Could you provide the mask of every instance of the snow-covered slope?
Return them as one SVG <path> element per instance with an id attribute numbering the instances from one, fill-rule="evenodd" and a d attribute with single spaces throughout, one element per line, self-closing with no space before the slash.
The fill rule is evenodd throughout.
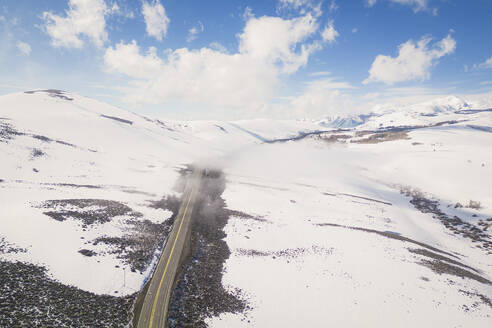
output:
<path id="1" fill-rule="evenodd" d="M 2 128 L 0 172 L 0 211 L 2 237 L 27 251 L 13 254 L 0 255 L 4 258 L 34 262 L 46 266 L 55 279 L 91 292 L 123 295 L 138 291 L 152 266 L 147 263 L 134 272 L 115 253 L 104 256 L 86 256 L 78 251 L 85 250 L 103 253 L 112 251 L 111 245 L 102 242 L 93 246 L 99 237 L 121 237 L 136 227 L 134 223 L 125 222 L 136 212 L 144 214 L 138 221 L 149 220 L 156 223 L 164 222 L 171 214 L 167 211 L 149 208 L 149 202 L 174 193 L 172 189 L 179 175 L 177 169 L 206 149 L 194 138 L 159 123 L 93 100 L 72 94 L 53 91 L 49 92 L 22 93 L 0 97 L 0 113 Z M 80 220 L 51 217 L 43 213 L 55 212 L 59 213 L 80 210 L 111 211 L 112 206 L 128 206 L 131 210 L 121 208 L 120 215 L 114 215 L 109 221 L 102 218 L 91 224 Z M 87 204 L 76 204 L 78 199 L 97 199 L 115 202 L 107 204 L 87 201 Z"/>
<path id="2" fill-rule="evenodd" d="M 121 238 L 136 228 L 136 222 L 125 222 L 139 212 L 138 222 L 148 220 L 156 224 L 162 223 L 170 216 L 170 212 L 149 207 L 152 202 L 177 193 L 172 189 L 179 177 L 178 169 L 197 161 L 218 164 L 223 156 L 262 141 L 247 129 L 254 127 L 268 138 L 278 136 L 297 135 L 299 127 L 285 122 L 277 127 L 271 122 L 172 122 L 149 119 L 79 95 L 55 90 L 39 90 L 0 97 L 0 122 L 1 126 L 0 145 L 0 191 L 2 226 L 1 237 L 27 251 L 0 255 L 1 258 L 32 262 L 45 266 L 57 281 L 97 293 L 125 295 L 139 290 L 152 269 L 150 262 L 136 270 L 119 252 L 112 253 L 119 245 L 106 244 L 101 238 Z M 122 214 L 92 224 L 54 215 L 72 211 L 112 211 L 111 206 L 129 206 L 128 214 L 122 207 Z M 99 204 L 91 199 L 105 200 L 116 203 Z M 93 252 L 99 256 L 86 256 Z M 85 203 L 75 202 L 82 199 Z"/>
<path id="3" fill-rule="evenodd" d="M 226 227 L 227 239 L 232 255 L 226 263 L 225 283 L 232 290 L 239 288 L 248 296 L 253 307 L 246 320 L 240 315 L 227 314 L 209 320 L 211 327 L 297 327 L 301 326 L 318 327 L 336 326 L 347 327 L 412 327 L 416 326 L 463 327 L 489 327 L 492 314 L 491 300 L 492 292 L 492 241 L 489 227 L 492 223 L 492 197 L 489 190 L 492 177 L 492 113 L 482 113 L 478 121 L 467 115 L 468 122 L 406 131 L 389 132 L 384 138 L 370 138 L 371 134 L 359 137 L 349 132 L 327 134 L 288 143 L 263 145 L 243 152 L 226 170 L 229 181 L 224 197 L 229 207 L 235 210 L 249 213 L 253 218 L 235 217 Z M 347 136 L 338 140 L 330 136 Z"/>
<path id="4" fill-rule="evenodd" d="M 126 296 L 139 291 L 148 278 L 170 227 L 173 208 L 179 204 L 180 169 L 192 163 L 223 169 L 227 182 L 222 198 L 234 215 L 225 226 L 226 242 L 232 254 L 225 263 L 223 283 L 230 291 L 240 290 L 251 308 L 244 314 L 225 313 L 206 319 L 210 327 L 386 326 L 489 327 L 491 318 L 492 242 L 489 228 L 492 223 L 492 198 L 489 191 L 492 178 L 492 113 L 486 103 L 476 104 L 453 97 L 405 107 L 380 108 L 365 116 L 332 117 L 319 122 L 258 120 L 229 122 L 207 121 L 184 122 L 150 119 L 73 93 L 47 90 L 0 96 L 0 263 L 21 261 L 45 267 L 52 280 L 100 295 Z"/>

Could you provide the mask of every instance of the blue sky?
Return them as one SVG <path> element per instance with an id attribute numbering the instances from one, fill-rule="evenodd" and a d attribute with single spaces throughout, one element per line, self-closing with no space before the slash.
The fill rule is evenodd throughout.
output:
<path id="1" fill-rule="evenodd" d="M 0 0 L 0 95 L 35 88 L 56 88 L 75 92 L 141 113 L 179 119 L 235 119 L 257 117 L 289 118 L 294 117 L 320 117 L 368 110 L 380 103 L 410 103 L 450 94 L 461 96 L 492 93 L 492 2 L 487 0 L 462 1 L 456 0 L 366 0 L 338 1 L 299 0 L 255 1 L 88 0 L 14 1 Z"/>

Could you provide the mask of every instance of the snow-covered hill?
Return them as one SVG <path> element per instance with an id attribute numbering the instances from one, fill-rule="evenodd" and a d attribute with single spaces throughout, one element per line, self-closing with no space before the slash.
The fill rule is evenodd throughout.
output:
<path id="1" fill-rule="evenodd" d="M 331 117 L 321 121 L 293 121 L 255 120 L 229 122 L 207 121 L 177 122 L 144 117 L 76 94 L 54 90 L 44 90 L 0 96 L 0 263 L 0 292 L 20 302 L 18 287 L 27 295 L 41 294 L 48 300 L 70 294 L 77 313 L 96 312 L 105 303 L 110 312 L 83 319 L 58 306 L 64 302 L 46 302 L 46 306 L 26 302 L 0 311 L 0 324 L 22 315 L 23 311 L 38 311 L 46 321 L 63 320 L 65 326 L 103 324 L 128 325 L 136 295 L 150 275 L 179 204 L 181 172 L 189 163 L 218 168 L 225 172 L 226 186 L 221 198 L 232 214 L 225 227 L 225 240 L 231 253 L 224 265 L 222 283 L 230 292 L 239 290 L 251 308 L 244 313 L 230 313 L 227 307 L 202 317 L 211 327 L 332 326 L 386 326 L 489 327 L 491 315 L 492 241 L 489 228 L 492 223 L 492 198 L 489 193 L 492 175 L 492 113 L 485 102 L 479 105 L 453 97 L 405 107 L 380 108 L 364 116 Z"/>
<path id="2" fill-rule="evenodd" d="M 159 200 L 165 195 L 173 194 L 172 188 L 179 175 L 177 171 L 181 165 L 189 162 L 203 147 L 193 138 L 165 125 L 81 96 L 54 91 L 7 95 L 0 98 L 2 133 L 0 148 L 2 154 L 0 194 L 3 237 L 27 251 L 1 256 L 12 259 L 34 262 L 46 266 L 56 280 L 96 293 L 128 294 L 139 290 L 145 277 L 149 274 L 151 255 L 142 264 L 134 263 L 123 273 L 125 266 L 116 254 L 107 254 L 103 260 L 79 251 L 111 252 L 111 245 L 103 241 L 93 246 L 99 237 L 121 238 L 138 227 L 138 223 L 149 219 L 154 225 L 165 221 L 170 215 L 169 211 L 149 207 L 150 201 Z M 92 223 L 70 217 L 69 211 L 94 212 Z M 134 217 L 134 212 L 142 213 L 143 217 Z M 107 214 L 113 210 L 115 215 Z M 92 200 L 103 200 L 107 203 Z"/>

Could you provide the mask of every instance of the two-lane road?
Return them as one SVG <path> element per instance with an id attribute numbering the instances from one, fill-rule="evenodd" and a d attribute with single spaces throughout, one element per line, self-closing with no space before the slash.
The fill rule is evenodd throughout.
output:
<path id="1" fill-rule="evenodd" d="M 187 242 L 187 238 L 191 225 L 191 219 L 197 191 L 200 183 L 202 172 L 197 168 L 188 180 L 183 197 L 183 201 L 162 253 L 159 261 L 149 285 L 140 314 L 137 328 L 162 328 L 167 327 L 167 315 L 169 303 L 176 275 L 183 256 L 184 248 Z"/>

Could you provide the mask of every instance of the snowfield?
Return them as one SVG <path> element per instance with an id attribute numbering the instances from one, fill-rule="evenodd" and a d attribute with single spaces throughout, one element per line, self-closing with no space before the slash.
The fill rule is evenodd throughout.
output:
<path id="1" fill-rule="evenodd" d="M 0 97 L 2 123 L 13 127 L 18 131 L 0 143 L 2 181 L 0 187 L 2 234 L 5 239 L 28 251 L 1 256 L 10 260 L 28 261 L 46 266 L 54 278 L 65 284 L 72 285 L 96 293 L 125 295 L 139 291 L 145 278 L 149 276 L 152 265 L 143 271 L 130 269 L 115 256 L 85 256 L 77 251 L 85 249 L 104 252 L 110 250 L 110 245 L 87 245 L 102 236 L 120 237 L 132 229 L 132 225 L 128 224 L 129 213 L 119 212 L 110 220 L 85 225 L 77 219 L 55 220 L 44 214 L 43 203 L 50 200 L 97 199 L 116 201 L 126 205 L 134 211 L 142 214 L 139 221 L 148 220 L 154 223 L 161 223 L 170 217 L 170 211 L 148 207 L 149 201 L 158 201 L 165 195 L 175 194 L 173 187 L 179 175 L 177 168 L 191 161 L 191 153 L 194 157 L 200 148 L 192 149 L 188 137 L 157 123 L 84 97 L 66 94 L 73 101 L 57 97 L 57 93 L 38 92 L 31 94 L 17 94 Z M 74 208 L 63 208 L 65 212 Z"/>
<path id="2" fill-rule="evenodd" d="M 225 263 L 222 284 L 231 291 L 239 289 L 250 307 L 245 313 L 224 313 L 206 318 L 209 327 L 376 327 L 490 327 L 492 312 L 492 193 L 492 112 L 489 103 L 450 97 L 399 108 L 377 108 L 371 114 L 349 117 L 332 117 L 319 121 L 287 121 L 255 120 L 231 122 L 201 121 L 182 122 L 150 119 L 75 94 L 51 90 L 0 96 L 0 260 L 11 264 L 20 261 L 45 267 L 52 280 L 98 295 L 127 296 L 139 292 L 150 276 L 172 222 L 173 206 L 179 205 L 179 172 L 188 164 L 219 168 L 225 172 L 226 188 L 222 195 L 229 209 L 249 216 L 233 215 L 225 227 L 226 241 L 231 253 Z M 164 199 L 167 207 L 155 205 Z"/>
<path id="3" fill-rule="evenodd" d="M 410 133 L 411 139 L 372 144 L 320 145 L 319 141 L 307 140 L 295 144 L 267 145 L 242 154 L 226 172 L 230 180 L 224 196 L 229 207 L 261 217 L 261 221 L 250 221 L 239 218 L 230 221 L 226 228 L 228 244 L 233 254 L 226 264 L 225 284 L 242 290 L 250 296 L 253 308 L 246 322 L 239 316 L 228 314 L 210 320 L 210 327 L 277 326 L 299 326 L 322 327 L 334 325 L 346 327 L 375 326 L 399 326 L 488 327 L 492 310 L 482 297 L 490 299 L 492 289 L 490 284 L 492 264 L 490 242 L 487 249 L 480 243 L 454 234 L 430 213 L 422 213 L 410 203 L 411 198 L 399 191 L 404 190 L 420 190 L 426 197 L 439 200 L 441 211 L 454 215 L 480 229 L 480 221 L 490 226 L 492 219 L 490 184 L 492 153 L 484 150 L 492 145 L 492 135 L 458 127 L 434 131 L 425 129 Z M 438 274 L 439 267 L 426 266 L 439 255 L 461 263 L 461 267 L 484 278 L 479 281 L 451 273 L 452 269 Z M 467 204 L 470 200 L 480 201 L 482 209 L 454 208 L 455 203 Z M 441 145 L 435 152 L 432 145 L 437 143 Z M 491 233 L 485 231 L 489 243 Z M 486 147 L 480 153 L 477 147 Z"/>

